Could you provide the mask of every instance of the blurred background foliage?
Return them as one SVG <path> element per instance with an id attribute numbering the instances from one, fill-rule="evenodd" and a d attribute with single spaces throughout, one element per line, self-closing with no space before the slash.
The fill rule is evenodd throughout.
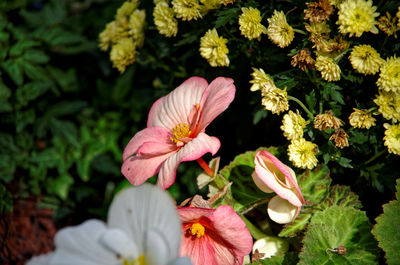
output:
<path id="1" fill-rule="evenodd" d="M 231 105 L 207 130 L 209 135 L 217 136 L 221 141 L 221 167 L 227 165 L 238 154 L 264 146 L 282 146 L 285 150 L 288 144 L 280 129 L 282 116 L 273 115 L 261 106 L 259 94 L 249 92 L 252 67 L 267 69 L 278 87 L 286 86 L 289 94 L 302 100 L 314 115 L 332 108 L 337 116 L 347 117 L 360 102 L 370 102 L 377 90 L 374 77 L 361 75 L 355 72 L 346 59 L 341 81 L 333 83 L 322 82 L 318 89 L 302 71 L 290 65 L 290 57 L 303 47 L 310 44 L 306 39 L 292 43 L 289 48 L 279 49 L 265 35 L 259 40 L 250 41 L 241 36 L 237 21 L 241 7 L 253 6 L 261 10 L 264 25 L 275 9 L 288 13 L 288 23 L 295 28 L 303 28 L 305 2 L 301 0 L 269 1 L 263 3 L 253 0 L 236 2 L 232 5 L 211 11 L 202 19 L 195 21 L 180 21 L 178 35 L 172 38 L 167 38 L 159 34 L 153 22 L 153 1 L 140 1 L 140 8 L 146 10 L 145 44 L 136 54 L 136 62 L 121 75 L 112 65 L 107 54 L 98 48 L 98 36 L 124 1 L 90 0 L 8 0 L 0 2 L 0 211 L 10 211 L 15 200 L 33 195 L 40 198 L 41 205 L 54 209 L 56 220 L 76 224 L 90 217 L 103 218 L 115 191 L 128 184 L 120 172 L 123 148 L 134 134 L 146 126 L 147 114 L 153 102 L 170 91 L 191 76 L 201 76 L 211 81 L 218 76 L 233 77 L 237 88 L 236 99 Z M 314 135 L 310 129 L 304 132 L 314 141 L 326 143 L 320 146 L 319 163 L 328 165 L 333 184 L 349 185 L 359 196 L 369 218 L 373 219 L 382 212 L 381 205 L 393 197 L 395 179 L 398 175 L 399 157 L 388 153 L 383 145 L 383 126 L 376 126 L 367 131 L 351 129 L 347 123 L 350 147 L 342 150 L 335 147 L 323 133 Z M 230 67 L 213 68 L 199 54 L 199 40 L 207 30 L 215 27 L 228 41 Z M 179 165 L 177 182 L 168 190 L 178 202 L 198 192 L 195 178 L 202 170 L 192 161 Z M 400 43 L 392 37 L 388 39 L 382 32 L 377 35 L 365 34 L 359 40 L 375 47 L 384 59 L 399 52 Z M 376 4 L 380 13 L 396 10 L 398 1 L 380 1 Z M 384 124 L 382 117 L 377 117 L 377 124 Z M 283 151 L 281 160 L 289 163 Z M 290 107 L 300 108 L 293 102 Z"/>

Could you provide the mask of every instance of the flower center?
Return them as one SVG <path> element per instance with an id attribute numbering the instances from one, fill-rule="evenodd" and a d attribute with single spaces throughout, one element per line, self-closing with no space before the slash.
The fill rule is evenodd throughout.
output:
<path id="1" fill-rule="evenodd" d="M 182 144 L 188 141 L 185 141 L 185 138 L 189 138 L 189 137 L 191 133 L 189 125 L 185 123 L 181 123 L 177 125 L 172 129 L 172 137 L 170 137 L 170 140 L 178 144 Z"/>
<path id="2" fill-rule="evenodd" d="M 140 255 L 137 259 L 133 260 L 123 259 L 122 261 L 122 265 L 147 265 L 145 258 L 145 256 L 144 255 Z"/>
<path id="3" fill-rule="evenodd" d="M 195 236 L 196 234 L 197 238 L 203 237 L 202 236 L 204 235 L 205 231 L 205 230 L 204 226 L 199 223 L 195 223 L 191 226 L 190 231 L 193 236 Z"/>

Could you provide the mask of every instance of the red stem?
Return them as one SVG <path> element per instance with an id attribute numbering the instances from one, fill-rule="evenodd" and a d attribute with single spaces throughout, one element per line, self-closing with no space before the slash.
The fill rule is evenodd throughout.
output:
<path id="1" fill-rule="evenodd" d="M 213 171 L 204 160 L 202 157 L 196 160 L 198 163 L 204 170 L 208 175 L 212 177 L 213 175 Z"/>

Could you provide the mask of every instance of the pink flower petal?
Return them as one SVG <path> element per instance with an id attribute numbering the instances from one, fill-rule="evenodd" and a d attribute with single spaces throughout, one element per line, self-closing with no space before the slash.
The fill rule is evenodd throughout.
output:
<path id="1" fill-rule="evenodd" d="M 194 239 L 190 236 L 183 236 L 182 241 L 180 255 L 183 256 L 189 256 L 192 261 L 193 265 L 223 265 L 222 263 L 218 263 L 215 255 L 215 251 L 214 247 L 208 239 L 207 236 L 202 236 L 204 237 Z"/>
<path id="2" fill-rule="evenodd" d="M 299 207 L 304 203 L 304 199 L 298 186 L 287 166 L 285 165 L 278 159 L 267 151 L 260 151 L 256 153 L 255 162 L 255 168 L 256 176 L 265 184 L 271 189 L 277 193 L 280 197 L 287 200 L 292 204 Z M 285 178 L 284 183 L 276 178 L 275 175 L 280 175 L 278 174 L 283 174 Z M 290 183 L 289 187 L 286 182 Z"/>
<path id="3" fill-rule="evenodd" d="M 126 177 L 131 184 L 137 186 L 143 183 L 149 178 L 153 176 L 159 172 L 162 165 L 170 156 L 174 154 L 174 152 L 170 152 L 172 153 L 167 153 L 162 155 L 154 156 L 134 156 L 125 160 L 122 165 L 121 170 L 122 174 Z"/>
<path id="4" fill-rule="evenodd" d="M 207 216 L 206 217 L 212 214 L 215 210 L 215 209 L 202 208 L 196 207 L 178 207 L 178 211 L 179 217 L 180 219 L 183 223 L 192 221 L 198 219 L 199 219 L 203 216 Z"/>
<path id="5" fill-rule="evenodd" d="M 218 261 L 222 261 L 218 264 L 234 264 L 234 262 L 230 263 L 222 262 L 224 259 L 224 257 L 229 257 L 229 254 L 234 254 L 238 258 L 243 258 L 243 256 L 247 255 L 251 252 L 253 243 L 253 239 L 244 222 L 236 213 L 233 208 L 227 205 L 221 205 L 216 210 L 209 218 L 212 223 L 216 233 L 225 243 L 225 250 L 228 246 L 231 251 L 226 250 L 225 254 L 222 249 L 216 252 Z"/>
<path id="6" fill-rule="evenodd" d="M 125 148 L 124 152 L 123 153 L 123 159 L 124 161 L 129 157 L 133 155 L 138 152 L 138 149 L 146 142 L 152 142 L 160 144 L 160 146 L 170 145 L 171 143 L 170 139 L 168 138 L 172 135 L 171 134 L 168 130 L 162 127 L 149 127 L 151 128 L 146 128 L 140 131 L 134 135 L 134 136 L 129 142 Z"/>
<path id="7" fill-rule="evenodd" d="M 196 104 L 200 104 L 204 90 L 208 87 L 208 83 L 205 79 L 198 77 L 191 77 L 170 93 L 156 101 L 151 108 L 148 118 L 147 127 L 158 126 L 164 127 L 171 131 L 175 126 L 181 123 L 189 124 L 188 118 L 193 108 Z"/>
<path id="8" fill-rule="evenodd" d="M 196 130 L 192 129 L 197 132 L 203 131 L 217 116 L 227 109 L 230 104 L 233 100 L 235 95 L 235 87 L 231 78 L 218 77 L 212 81 L 205 91 L 200 105 L 201 113 L 200 122 L 197 126 Z"/>
<path id="9" fill-rule="evenodd" d="M 160 169 L 158 177 L 158 185 L 164 189 L 166 189 L 171 186 L 174 182 L 176 177 L 176 171 L 179 164 L 184 161 L 190 161 L 195 160 L 203 156 L 204 154 L 209 152 L 213 155 L 219 150 L 220 146 L 220 142 L 218 138 L 209 136 L 204 133 L 200 133 L 197 137 L 185 145 L 177 152 L 170 156 L 163 164 Z"/>

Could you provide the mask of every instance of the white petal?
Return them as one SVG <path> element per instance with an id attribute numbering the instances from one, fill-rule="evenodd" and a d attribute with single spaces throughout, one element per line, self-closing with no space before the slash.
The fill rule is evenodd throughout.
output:
<path id="1" fill-rule="evenodd" d="M 68 227 L 61 230 L 56 234 L 55 239 L 56 250 L 53 255 L 51 265 L 105 265 L 116 264 L 118 260 L 115 254 L 107 250 L 99 243 L 99 239 L 106 230 L 107 229 L 104 223 L 98 220 L 88 220 L 80 225 L 72 227 Z"/>
<path id="2" fill-rule="evenodd" d="M 100 239 L 100 243 L 108 249 L 114 253 L 119 254 L 122 258 L 132 259 L 137 258 L 141 253 L 138 252 L 137 245 L 133 241 L 125 232 L 119 229 L 115 228 L 110 228 L 104 233 Z"/>
<path id="3" fill-rule="evenodd" d="M 264 259 L 273 256 L 283 255 L 288 249 L 289 245 L 288 242 L 277 237 L 267 236 L 256 241 L 253 246 L 253 255 L 257 249 L 259 253 L 264 253 L 265 255 L 261 258 Z"/>
<path id="4" fill-rule="evenodd" d="M 268 206 L 268 213 L 270 218 L 277 223 L 282 224 L 290 223 L 295 217 L 298 209 L 299 208 L 291 204 L 286 200 L 279 197 L 280 196 L 275 196 L 269 201 Z"/>
<path id="5" fill-rule="evenodd" d="M 24 265 L 50 265 L 53 257 L 53 253 L 48 253 L 50 254 L 46 254 L 38 256 L 33 257 Z"/>
<path id="6" fill-rule="evenodd" d="M 192 265 L 192 263 L 189 257 L 180 257 L 168 263 L 168 265 Z"/>
<path id="7" fill-rule="evenodd" d="M 181 236 L 181 223 L 178 216 L 175 205 L 171 197 L 164 191 L 155 186 L 146 183 L 138 187 L 131 187 L 124 190 L 117 194 L 109 209 L 108 220 L 108 225 L 112 228 L 119 228 L 126 232 L 129 237 L 135 240 L 139 253 L 144 253 L 143 247 L 145 236 L 145 232 L 151 229 L 158 229 L 163 237 L 167 239 L 167 243 L 170 250 L 167 261 L 171 260 L 177 257 L 179 253 Z"/>
<path id="8" fill-rule="evenodd" d="M 169 251 L 169 247 L 166 237 L 165 239 L 163 235 L 160 230 L 159 232 L 157 229 L 152 229 L 148 230 L 145 236 L 145 253 L 146 259 L 150 264 L 155 265 L 166 265 L 167 263 L 168 258 L 170 250 Z"/>

